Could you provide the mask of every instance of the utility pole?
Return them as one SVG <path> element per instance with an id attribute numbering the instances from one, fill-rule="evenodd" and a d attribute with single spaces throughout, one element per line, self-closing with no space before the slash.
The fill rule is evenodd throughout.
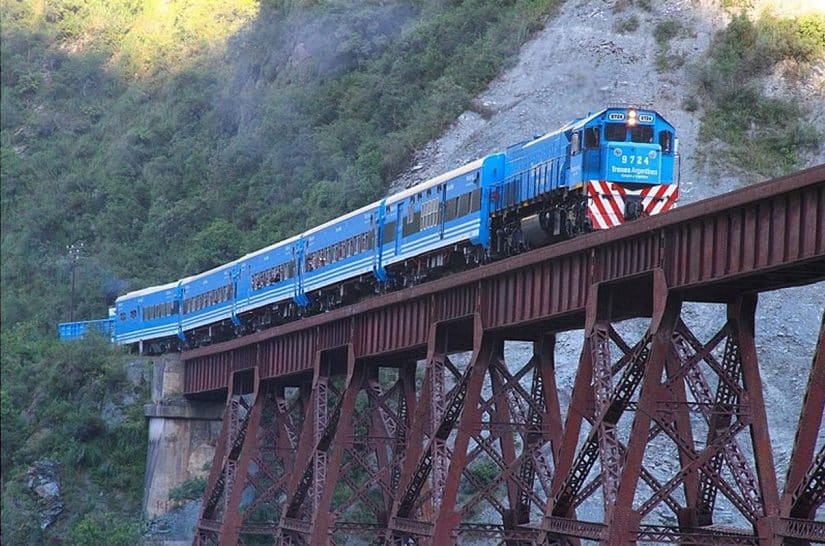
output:
<path id="1" fill-rule="evenodd" d="M 78 260 L 80 259 L 84 246 L 84 242 L 69 244 L 66 248 L 70 259 L 71 275 L 70 320 L 70 322 L 74 322 L 75 304 L 76 269 Z"/>

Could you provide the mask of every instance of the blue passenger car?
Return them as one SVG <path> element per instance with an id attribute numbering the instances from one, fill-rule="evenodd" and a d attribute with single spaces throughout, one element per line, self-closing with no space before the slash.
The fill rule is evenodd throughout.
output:
<path id="1" fill-rule="evenodd" d="M 238 261 L 240 274 L 237 283 L 236 315 L 240 315 L 259 308 L 282 302 L 287 302 L 300 296 L 300 281 L 298 263 L 298 257 L 301 251 L 301 236 L 296 236 L 246 255 Z"/>
<path id="2" fill-rule="evenodd" d="M 458 262 L 477 261 L 481 258 L 476 249 L 484 249 L 489 241 L 488 203 L 485 199 L 490 189 L 504 174 L 504 154 L 495 154 L 468 164 L 387 198 L 384 204 L 385 213 L 381 251 L 381 262 L 384 267 L 396 271 L 401 263 L 404 268 L 404 284 L 426 278 L 430 273 L 451 267 Z"/>
<path id="3" fill-rule="evenodd" d="M 224 327 L 231 328 L 228 324 L 221 324 L 224 320 L 235 325 L 239 324 L 236 312 L 236 304 L 237 280 L 240 275 L 240 264 L 237 260 L 200 274 L 189 277 L 181 281 L 180 290 L 181 304 L 180 327 L 182 332 L 186 332 L 210 325 L 220 325 Z M 204 334 L 203 341 L 210 341 L 214 333 L 208 331 Z"/>
<path id="4" fill-rule="evenodd" d="M 72 341 L 84 338 L 90 332 L 95 332 L 113 341 L 114 331 L 114 316 L 110 318 L 84 321 L 66 322 L 58 324 L 58 332 L 60 341 Z"/>
<path id="5" fill-rule="evenodd" d="M 300 265 L 301 273 L 301 295 L 305 298 L 298 302 L 315 303 L 322 309 L 332 308 L 345 300 L 351 283 L 364 276 L 373 276 L 378 264 L 375 248 L 375 242 L 377 238 L 380 203 L 373 203 L 303 233 L 301 238 L 303 246 L 303 261 Z M 335 285 L 336 289 L 331 291 L 322 289 Z"/>
<path id="6" fill-rule="evenodd" d="M 117 298 L 115 310 L 115 341 L 120 344 L 140 343 L 148 340 L 164 338 L 177 335 L 180 331 L 179 324 L 179 313 L 180 309 L 179 292 L 180 280 L 163 285 L 152 287 L 128 293 Z"/>

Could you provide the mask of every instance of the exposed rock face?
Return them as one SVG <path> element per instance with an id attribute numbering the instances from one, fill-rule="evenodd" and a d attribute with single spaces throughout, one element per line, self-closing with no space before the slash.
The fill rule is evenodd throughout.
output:
<path id="1" fill-rule="evenodd" d="M 59 468 L 57 463 L 49 459 L 41 459 L 33 464 L 26 473 L 27 485 L 36 497 L 40 519 L 40 527 L 44 529 L 54 524 L 64 509 L 64 504 L 60 496 Z"/>

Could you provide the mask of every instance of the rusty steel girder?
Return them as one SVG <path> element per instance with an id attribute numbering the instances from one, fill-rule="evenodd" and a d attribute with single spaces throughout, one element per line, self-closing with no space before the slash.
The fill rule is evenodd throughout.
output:
<path id="1" fill-rule="evenodd" d="M 808 544 L 825 541 L 825 523 L 816 519 L 825 499 L 825 446 L 821 445 L 825 389 L 825 314 L 820 329 L 786 478 L 780 491 L 771 446 L 753 330 L 758 292 L 825 280 L 825 166 L 602 233 L 595 234 L 226 343 L 184 353 L 188 396 L 225 396 L 226 410 L 196 532 L 195 544 L 336 544 L 353 535 L 371 544 L 451 544 L 473 539 L 508 545 L 575 544 L 587 539 L 605 544 Z M 584 327 L 585 337 L 571 392 L 558 388 L 554 358 L 555 332 Z M 688 300 L 718 303 L 725 325 L 704 341 L 680 310 Z M 504 346 L 509 341 L 532 342 L 532 356 L 524 362 L 506 361 Z M 649 317 L 647 331 L 620 333 L 619 321 L 633 317 Z M 720 509 L 734 514 L 735 528 L 718 526 Z M 581 513 L 601 513 L 598 521 L 579 520 Z"/>

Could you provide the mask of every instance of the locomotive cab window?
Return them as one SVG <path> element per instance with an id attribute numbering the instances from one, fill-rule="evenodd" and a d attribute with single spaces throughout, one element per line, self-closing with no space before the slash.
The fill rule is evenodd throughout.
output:
<path id="1" fill-rule="evenodd" d="M 631 137 L 632 142 L 641 143 L 653 143 L 653 139 L 654 133 L 652 126 L 641 126 L 630 127 L 630 131 Z"/>
<path id="2" fill-rule="evenodd" d="M 575 155 L 579 153 L 580 149 L 580 133 L 574 133 L 571 138 L 571 155 Z"/>
<path id="3" fill-rule="evenodd" d="M 600 144 L 599 131 L 599 127 L 591 127 L 586 129 L 584 134 L 585 140 L 585 149 L 594 149 L 598 148 Z"/>
<path id="4" fill-rule="evenodd" d="M 607 141 L 618 142 L 624 142 L 626 139 L 626 128 L 624 124 L 612 123 L 607 123 L 605 126 L 605 138 Z"/>
<path id="5" fill-rule="evenodd" d="M 672 153 L 673 149 L 673 134 L 669 131 L 659 131 L 659 144 L 661 147 L 662 152 L 667 154 Z"/>

